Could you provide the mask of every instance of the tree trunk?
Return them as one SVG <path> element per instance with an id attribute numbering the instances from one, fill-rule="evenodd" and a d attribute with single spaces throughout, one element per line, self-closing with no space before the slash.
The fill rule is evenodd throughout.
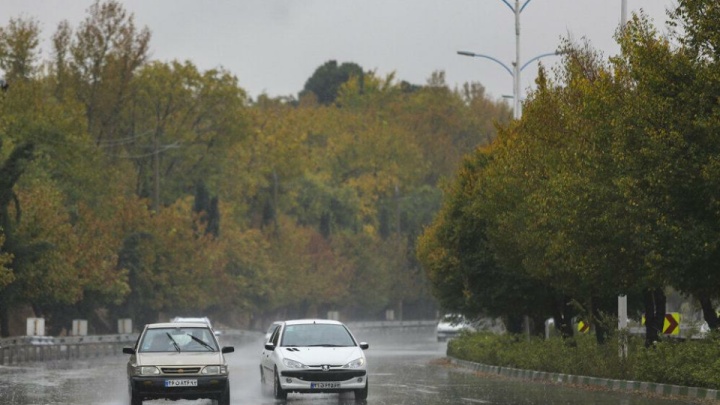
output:
<path id="1" fill-rule="evenodd" d="M 703 317 L 709 328 L 713 331 L 717 330 L 720 324 L 717 313 L 709 297 L 703 297 L 699 299 L 703 313 Z"/>
<path id="2" fill-rule="evenodd" d="M 4 302 L 0 302 L 0 337 L 10 337 L 9 320 L 9 312 Z"/>
<path id="3" fill-rule="evenodd" d="M 601 317 L 602 313 L 601 308 L 601 300 L 596 297 L 591 298 L 592 322 L 594 329 L 597 343 L 602 346 L 606 341 L 609 334 L 608 326 L 605 323 L 601 322 Z"/>
<path id="4" fill-rule="evenodd" d="M 572 315 L 567 304 L 568 300 L 566 297 L 554 299 L 553 307 L 553 318 L 555 326 L 563 339 L 571 338 L 573 336 Z"/>
<path id="5" fill-rule="evenodd" d="M 645 348 L 650 347 L 660 340 L 662 332 L 665 316 L 666 297 L 661 288 L 656 288 L 654 289 L 647 289 L 644 293 L 645 315 L 646 336 L 645 343 Z"/>
<path id="6" fill-rule="evenodd" d="M 505 317 L 504 321 L 507 331 L 511 334 L 519 335 L 524 332 L 523 324 L 524 317 L 520 315 L 509 315 Z"/>

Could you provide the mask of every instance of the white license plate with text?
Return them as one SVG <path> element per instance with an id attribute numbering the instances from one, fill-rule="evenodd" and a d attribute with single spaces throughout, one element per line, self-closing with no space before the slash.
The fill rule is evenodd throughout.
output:
<path id="1" fill-rule="evenodd" d="M 340 388 L 340 383 L 338 382 L 321 382 L 319 383 L 311 383 L 311 389 L 331 389 Z"/>
<path id="2" fill-rule="evenodd" d="M 165 380 L 165 387 L 193 387 L 197 386 L 197 380 L 195 379 L 173 379 L 169 380 Z"/>

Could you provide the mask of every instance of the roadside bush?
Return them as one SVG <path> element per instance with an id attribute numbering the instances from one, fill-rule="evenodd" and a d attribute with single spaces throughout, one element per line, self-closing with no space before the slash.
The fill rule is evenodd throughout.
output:
<path id="1" fill-rule="evenodd" d="M 651 382 L 714 389 L 720 389 L 720 340 L 716 337 L 684 341 L 672 339 L 665 340 L 648 349 L 644 347 L 644 339 L 636 336 L 624 336 L 627 340 L 627 358 L 620 357 L 620 348 L 618 336 L 610 337 L 606 345 L 598 345 L 593 335 L 580 335 L 568 340 L 556 337 L 546 340 L 539 338 L 514 335 L 485 333 L 470 333 L 448 342 L 448 356 L 489 365 L 603 378 Z"/>
<path id="2" fill-rule="evenodd" d="M 659 382 L 676 385 L 716 389 L 720 389 L 720 381 L 718 377 L 720 373 L 720 344 L 715 337 L 701 340 L 683 341 L 668 340 L 660 342 L 650 349 L 638 351 L 635 372 L 636 380 L 643 381 Z"/>

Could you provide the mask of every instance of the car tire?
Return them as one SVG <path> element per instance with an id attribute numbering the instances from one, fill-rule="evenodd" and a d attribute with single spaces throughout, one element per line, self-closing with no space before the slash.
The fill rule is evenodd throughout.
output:
<path id="1" fill-rule="evenodd" d="M 264 396 L 269 396 L 270 394 L 270 390 L 268 387 L 268 383 L 265 376 L 264 370 L 262 365 L 260 365 L 260 384 L 261 394 Z"/>
<path id="2" fill-rule="evenodd" d="M 224 391 L 218 399 L 217 401 L 217 405 L 230 405 L 230 391 L 229 380 Z"/>
<path id="3" fill-rule="evenodd" d="M 278 374 L 277 368 L 275 368 L 274 376 L 273 391 L 273 397 L 278 400 L 286 400 L 287 398 L 287 391 L 282 389 L 280 382 L 279 372 Z"/>
<path id="4" fill-rule="evenodd" d="M 134 393 L 132 389 L 131 388 L 130 395 L 130 405 L 142 405 L 143 401 L 141 397 Z"/>
<path id="5" fill-rule="evenodd" d="M 356 400 L 366 400 L 368 395 L 369 389 L 368 382 L 366 379 L 366 383 L 364 388 L 363 389 L 359 389 L 354 391 L 354 395 Z"/>

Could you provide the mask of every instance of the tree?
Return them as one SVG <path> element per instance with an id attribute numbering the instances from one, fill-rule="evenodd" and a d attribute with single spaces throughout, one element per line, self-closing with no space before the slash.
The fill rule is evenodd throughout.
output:
<path id="1" fill-rule="evenodd" d="M 13 188 L 25 171 L 28 164 L 34 157 L 34 143 L 24 143 L 15 147 L 0 168 L 0 230 L 3 236 L 3 243 L 0 247 L 0 254 L 5 262 L 9 257 L 13 257 L 8 267 L 12 271 L 12 275 L 6 274 L 5 280 L 13 281 L 17 273 L 22 271 L 16 264 L 24 259 L 22 249 L 31 248 L 23 246 L 17 238 L 15 231 L 16 224 L 20 219 L 21 207 Z M 3 288 L 3 293 L 0 300 L 0 336 L 9 336 L 9 326 L 8 311 L 13 303 L 11 295 L 7 293 L 8 283 Z"/>
<path id="2" fill-rule="evenodd" d="M 174 61 L 170 63 L 153 62 L 141 68 L 132 84 L 136 90 L 132 102 L 128 134 L 132 135 L 126 149 L 130 158 L 135 164 L 138 175 L 137 195 L 151 198 L 156 211 L 162 205 L 171 203 L 181 196 L 193 192 L 198 183 L 202 182 L 211 190 L 216 190 L 226 161 L 228 148 L 245 137 L 245 124 L 244 109 L 247 99 L 244 91 L 238 87 L 236 78 L 225 71 L 219 70 L 200 71 L 190 62 L 181 63 Z"/>
<path id="3" fill-rule="evenodd" d="M 39 38 L 40 32 L 38 20 L 30 19 L 11 18 L 7 27 L 0 29 L 0 67 L 5 73 L 5 81 L 12 82 L 29 79 L 35 74 L 38 68 L 37 64 L 39 56 Z"/>
<path id="4" fill-rule="evenodd" d="M 53 40 L 56 58 L 55 67 L 60 79 L 71 81 L 75 97 L 84 104 L 89 132 L 98 145 L 108 147 L 121 145 L 126 136 L 121 125 L 124 109 L 131 90 L 130 84 L 135 73 L 147 60 L 150 37 L 150 31 L 146 28 L 138 30 L 135 25 L 133 15 L 127 13 L 120 2 L 111 0 L 102 3 L 97 0 L 88 8 L 88 15 L 78 28 L 73 41 L 69 39 L 70 29 L 68 24 L 61 24 Z"/>
<path id="5" fill-rule="evenodd" d="M 317 101 L 323 105 L 329 105 L 334 103 L 340 88 L 344 83 L 353 78 L 358 80 L 361 84 L 363 80 L 363 69 L 358 65 L 351 62 L 346 62 L 339 65 L 336 60 L 331 60 L 316 69 L 312 76 L 306 82 L 303 90 L 299 95 L 301 98 L 312 92 L 317 98 Z"/>

